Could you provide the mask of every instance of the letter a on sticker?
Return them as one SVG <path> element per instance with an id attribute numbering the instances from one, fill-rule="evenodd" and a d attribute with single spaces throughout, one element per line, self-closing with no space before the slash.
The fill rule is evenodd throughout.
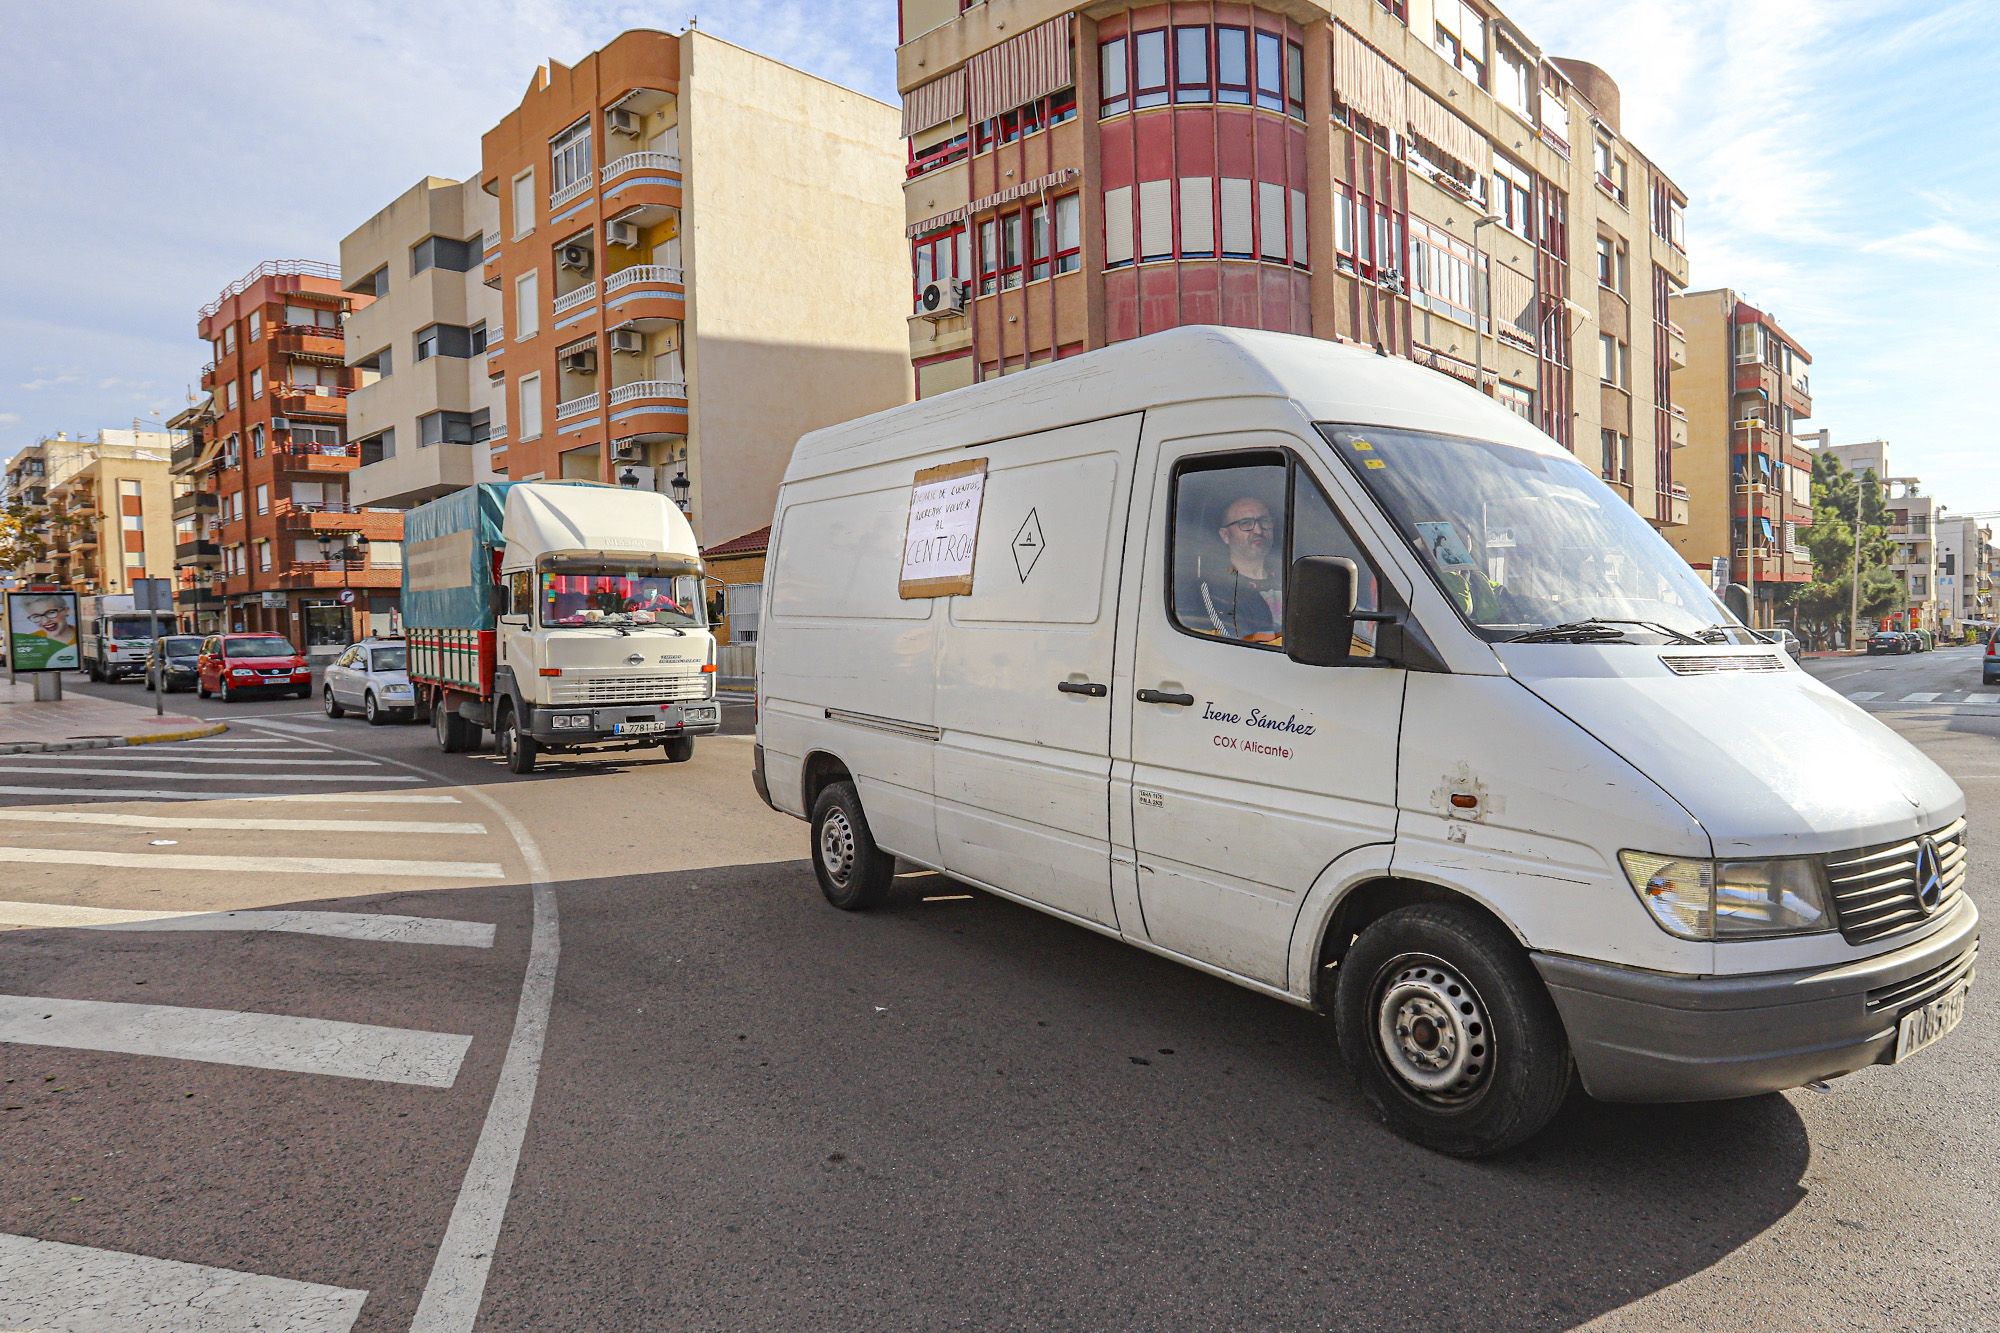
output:
<path id="1" fill-rule="evenodd" d="M 1012 549 L 1020 579 L 1024 583 L 1041 555 L 1045 544 L 1036 509 L 1032 508 L 1014 538 Z"/>

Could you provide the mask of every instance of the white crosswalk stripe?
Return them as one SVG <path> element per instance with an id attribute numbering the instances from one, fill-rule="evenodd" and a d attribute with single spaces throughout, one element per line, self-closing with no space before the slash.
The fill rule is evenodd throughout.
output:
<path id="1" fill-rule="evenodd" d="M 309 910 L 246 910 L 213 912 L 116 909 L 27 902 L 0 902 L 0 927 L 164 931 L 296 933 L 368 941 L 484 948 L 491 948 L 496 928 L 488 923 L 400 915 Z"/>
<path id="2" fill-rule="evenodd" d="M 460 798 L 444 793 L 416 792 L 379 793 L 338 791 L 322 793 L 296 793 L 274 794 L 251 790 L 186 791 L 134 788 L 51 787 L 0 784 L 0 795 L 88 798 L 177 802 L 226 801 L 277 803 L 328 803 L 461 804 Z M 128 771 L 114 776 L 132 777 Z"/>
<path id="3" fill-rule="evenodd" d="M 495 863 L 286 856 L 210 855 L 177 853 L 142 853 L 50 848 L 0 846 L 0 863 L 79 865 L 158 871 L 171 870 L 199 870 L 238 873 L 435 878 L 502 879 L 504 869 Z"/>
<path id="4" fill-rule="evenodd" d="M 479 822 L 199 817 L 173 812 L 151 812 L 139 814 L 102 813 L 30 808 L 0 808 L 0 821 L 150 829 L 315 832 L 391 833 L 474 836 L 487 834 L 487 827 Z"/>
<path id="5" fill-rule="evenodd" d="M 1940 697 L 1939 692 L 1914 692 L 1903 697 L 1902 702 L 1911 703 L 1926 703 L 1935 701 Z"/>
<path id="6" fill-rule="evenodd" d="M 145 769 L 120 769 L 102 773 L 107 777 L 204 782 L 234 779 L 249 779 L 268 782 L 336 781 L 341 782 L 406 784 L 422 781 L 416 776 L 364 774 L 336 772 L 287 773 L 239 772 L 217 773 Z M 47 768 L 10 762 L 0 766 L 0 773 L 39 774 L 50 772 Z M 74 777 L 82 774 L 68 770 L 64 775 Z M 8 756 L 13 759 L 39 756 Z"/>
<path id="7" fill-rule="evenodd" d="M 261 752 L 251 756 L 219 757 L 206 754 L 179 754 L 133 753 L 111 750 L 105 751 L 18 755 L 13 758 L 58 761 L 65 765 L 74 763 L 101 764 L 159 763 L 164 759 L 178 764 L 216 765 L 240 767 L 304 766 L 367 768 L 380 768 L 381 764 L 370 760 L 328 758 L 318 756 L 300 757 L 269 757 Z"/>
<path id="8" fill-rule="evenodd" d="M 1868 690 L 1853 692 L 1847 696 L 1852 701 L 1863 702 L 1881 698 L 1883 692 Z"/>
<path id="9" fill-rule="evenodd" d="M 1973 693 L 1966 696 L 1965 703 L 1976 705 L 1991 705 L 2000 702 L 2000 695 Z"/>
<path id="10" fill-rule="evenodd" d="M 111 1328 L 127 1333 L 174 1333 L 195 1328 L 207 1333 L 247 1333 L 281 1328 L 295 1333 L 341 1333 L 353 1327 L 368 1292 L 0 1233 L 0 1327 L 64 1333 L 92 1333 Z"/>
<path id="11" fill-rule="evenodd" d="M 471 1040 L 470 1036 L 253 1012 L 0 994 L 0 1042 L 61 1047 L 440 1088 L 451 1088 Z"/>

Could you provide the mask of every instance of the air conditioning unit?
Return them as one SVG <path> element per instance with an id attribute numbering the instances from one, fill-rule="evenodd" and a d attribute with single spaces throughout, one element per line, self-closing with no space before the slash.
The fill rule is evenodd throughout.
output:
<path id="1" fill-rule="evenodd" d="M 610 348 L 614 354 L 640 354 L 644 349 L 643 335 L 636 329 L 621 329 L 612 329 L 609 334 Z"/>
<path id="2" fill-rule="evenodd" d="M 634 138 L 639 137 L 641 126 L 640 118 L 634 112 L 621 108 L 612 108 L 606 112 L 606 127 L 611 133 Z"/>
<path id="3" fill-rule="evenodd" d="M 565 355 L 562 359 L 562 368 L 564 372 L 585 375 L 595 374 L 597 366 L 597 353 L 591 349 L 583 349 Z"/>
<path id="4" fill-rule="evenodd" d="M 591 247 L 582 243 L 573 243 L 562 246 L 558 253 L 559 267 L 585 273 L 590 272 L 594 263 Z"/>
<path id="5" fill-rule="evenodd" d="M 642 458 L 641 447 L 636 443 L 628 440 L 617 442 L 614 447 L 614 457 L 621 462 L 637 462 Z"/>
<path id="6" fill-rule="evenodd" d="M 606 223 L 606 235 L 608 244 L 634 249 L 639 243 L 639 232 L 635 223 L 613 220 Z"/>
<path id="7" fill-rule="evenodd" d="M 282 431 L 289 432 L 292 428 L 291 423 L 287 417 L 278 416 L 272 418 L 270 425 L 273 432 Z"/>
<path id="8" fill-rule="evenodd" d="M 965 307 L 965 288 L 954 280 L 929 282 L 923 289 L 920 298 L 920 311 L 925 317 L 935 319 L 962 313 Z"/>

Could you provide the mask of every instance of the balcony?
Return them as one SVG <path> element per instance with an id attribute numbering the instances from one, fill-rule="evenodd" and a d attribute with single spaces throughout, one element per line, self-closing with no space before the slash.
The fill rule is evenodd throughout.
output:
<path id="1" fill-rule="evenodd" d="M 202 367 L 200 373 L 200 386 L 203 392 L 212 392 L 216 385 L 216 363 L 212 361 Z"/>
<path id="2" fill-rule="evenodd" d="M 552 314 L 556 319 L 557 328 L 562 325 L 562 315 L 589 305 L 596 299 L 598 292 L 597 280 L 593 278 L 574 290 L 555 297 L 552 303 Z"/>
<path id="3" fill-rule="evenodd" d="M 562 206 L 590 192 L 594 183 L 590 176 L 586 175 L 551 193 L 549 200 L 549 209 L 552 214 Z"/>
<path id="4" fill-rule="evenodd" d="M 624 155 L 606 164 L 600 171 L 606 205 L 624 208 L 634 204 L 655 203 L 678 207 L 681 201 L 682 171 L 680 158 L 676 154 L 654 151 L 639 151 Z"/>
<path id="5" fill-rule="evenodd" d="M 402 515 L 400 511 L 384 509 L 366 509 L 347 502 L 304 502 L 282 499 L 272 505 L 272 514 L 279 528 L 291 531 L 322 532 L 341 534 L 357 533 L 371 541 L 380 540 L 397 541 L 402 537 Z"/>
<path id="6" fill-rule="evenodd" d="M 345 343 L 341 329 L 309 325 L 281 325 L 272 329 L 269 335 L 274 350 L 294 358 L 344 365 Z"/>
<path id="7" fill-rule="evenodd" d="M 653 434 L 685 434 L 688 422 L 688 388 L 684 381 L 648 379 L 615 386 L 609 394 L 610 423 L 614 438 Z"/>
<path id="8" fill-rule="evenodd" d="M 176 565 L 202 565 L 220 558 L 220 548 L 218 543 L 207 539 L 196 539 L 178 542 L 175 551 Z"/>
<path id="9" fill-rule="evenodd" d="M 273 399 L 276 412 L 286 416 L 344 417 L 346 412 L 346 399 L 352 391 L 342 386 L 282 384 L 274 387 Z"/>
<path id="10" fill-rule="evenodd" d="M 353 471 L 359 464 L 359 445 L 350 443 L 345 445 L 286 445 L 272 449 L 271 454 L 276 469 L 282 472 L 329 473 Z"/>
<path id="11" fill-rule="evenodd" d="M 338 589 L 344 587 L 359 589 L 398 589 L 401 585 L 401 568 L 360 565 L 344 568 L 342 562 L 336 561 L 294 561 L 281 574 L 282 582 L 294 586 L 303 586 L 315 589 Z"/>
<path id="12" fill-rule="evenodd" d="M 1670 446 L 1675 449 L 1683 449 L 1689 445 L 1689 425 L 1685 409 L 1675 404 L 1669 404 L 1667 410 L 1669 418 L 1668 429 L 1668 437 Z"/>
<path id="13" fill-rule="evenodd" d="M 214 493 L 196 490 L 175 497 L 171 511 L 172 517 L 177 520 L 186 519 L 216 512 L 219 506 L 218 498 Z"/>
<path id="14" fill-rule="evenodd" d="M 563 423 L 589 414 L 598 410 L 601 396 L 596 391 L 573 399 L 560 402 L 556 405 L 554 416 L 559 426 Z"/>
<path id="15" fill-rule="evenodd" d="M 1677 324 L 1669 321 L 1666 326 L 1667 360 L 1673 369 L 1687 369 L 1688 359 L 1685 333 Z"/>
<path id="16" fill-rule="evenodd" d="M 1670 485 L 1668 492 L 1668 513 L 1666 521 L 1669 526 L 1687 526 L 1690 521 L 1690 497 L 1686 486 L 1677 483 Z"/>
<path id="17" fill-rule="evenodd" d="M 679 320 L 685 318 L 685 291 L 683 270 L 676 265 L 642 264 L 616 271 L 605 277 L 604 284 L 608 313 L 618 321 L 646 318 L 657 318 Z"/>

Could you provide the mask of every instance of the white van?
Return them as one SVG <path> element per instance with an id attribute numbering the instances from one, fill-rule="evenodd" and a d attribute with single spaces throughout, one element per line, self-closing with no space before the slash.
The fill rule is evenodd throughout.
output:
<path id="1" fill-rule="evenodd" d="M 1430 369 L 1314 339 L 1198 327 L 1158 334 L 806 436 L 778 495 L 765 593 L 756 782 L 769 804 L 812 822 L 812 856 L 826 897 L 849 910 L 881 901 L 898 857 L 1292 1003 L 1332 1011 L 1343 1056 L 1382 1115 L 1405 1135 L 1452 1154 L 1481 1155 L 1521 1142 L 1549 1120 L 1573 1082 L 1609 1101 L 1699 1100 L 1765 1093 L 1908 1058 L 1959 1021 L 1974 968 L 1979 916 L 1967 893 L 1963 795 L 1927 758 L 1735 623 L 1684 560 L 1596 476 L 1522 418 Z"/>

